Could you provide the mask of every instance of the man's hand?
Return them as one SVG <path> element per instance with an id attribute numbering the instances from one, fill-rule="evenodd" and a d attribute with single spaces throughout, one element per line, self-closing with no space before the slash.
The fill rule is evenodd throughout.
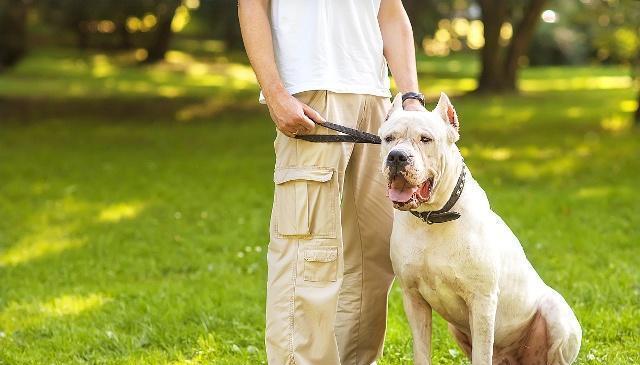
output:
<path id="1" fill-rule="evenodd" d="M 314 121 L 321 123 L 325 121 L 320 114 L 307 105 L 301 102 L 291 95 L 286 90 L 282 89 L 271 94 L 265 96 L 268 108 L 272 119 L 280 131 L 289 137 L 294 137 L 298 134 L 303 134 L 311 132 L 315 127 Z"/>

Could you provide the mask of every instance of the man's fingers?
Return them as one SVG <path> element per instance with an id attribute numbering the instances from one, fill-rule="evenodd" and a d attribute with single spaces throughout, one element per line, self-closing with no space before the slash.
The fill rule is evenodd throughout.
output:
<path id="1" fill-rule="evenodd" d="M 305 115 L 312 120 L 318 123 L 322 123 L 326 121 L 319 113 L 312 108 L 305 104 L 303 104 L 303 110 Z"/>
<path id="2" fill-rule="evenodd" d="M 299 132 L 309 132 L 313 131 L 315 127 L 315 123 L 309 118 L 307 116 L 303 116 L 299 122 L 297 126 L 299 128 Z"/>
<path id="3" fill-rule="evenodd" d="M 293 133 L 289 131 L 283 130 L 281 129 L 280 131 L 288 137 L 293 138 L 295 138 L 295 133 Z"/>

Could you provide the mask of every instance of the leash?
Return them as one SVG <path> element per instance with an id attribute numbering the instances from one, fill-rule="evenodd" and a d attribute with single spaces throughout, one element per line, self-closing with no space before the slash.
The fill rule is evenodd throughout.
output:
<path id="1" fill-rule="evenodd" d="M 463 161 L 462 170 L 455 187 L 449 199 L 443 207 L 442 209 L 435 211 L 428 211 L 422 212 L 410 211 L 412 214 L 428 224 L 443 223 L 460 218 L 461 214 L 451 210 L 460 197 L 464 187 L 466 178 L 466 166 Z"/>
<path id="2" fill-rule="evenodd" d="M 298 139 L 310 142 L 322 143 L 327 142 L 344 142 L 359 143 L 380 144 L 381 140 L 379 136 L 369 133 L 330 122 L 319 123 L 314 121 L 317 125 L 345 134 L 329 135 L 317 135 L 313 134 L 309 135 L 295 135 L 295 138 Z"/>
<path id="3" fill-rule="evenodd" d="M 327 142 L 345 142 L 358 143 L 381 144 L 381 138 L 377 135 L 329 122 L 318 123 L 314 119 L 314 123 L 324 127 L 345 134 L 331 135 L 294 135 L 296 139 L 304 140 L 310 142 L 324 143 Z M 407 92 L 402 94 L 401 100 L 403 104 L 408 99 L 414 99 L 419 101 L 424 108 L 425 104 L 425 98 L 423 94 L 418 92 Z"/>

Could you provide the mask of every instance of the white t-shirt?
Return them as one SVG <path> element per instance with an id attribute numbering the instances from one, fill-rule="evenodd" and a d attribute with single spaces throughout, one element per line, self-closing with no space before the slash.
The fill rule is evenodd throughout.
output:
<path id="1" fill-rule="evenodd" d="M 310 90 L 326 90 L 339 93 L 354 93 L 390 97 L 387 63 L 383 55 L 383 42 L 377 18 L 381 0 L 271 0 L 271 24 L 276 62 L 282 80 L 287 91 L 292 94 Z"/>

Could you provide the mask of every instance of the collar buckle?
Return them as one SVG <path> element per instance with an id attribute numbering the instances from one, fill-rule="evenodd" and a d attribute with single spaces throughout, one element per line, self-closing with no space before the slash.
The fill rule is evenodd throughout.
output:
<path id="1" fill-rule="evenodd" d="M 434 212 L 432 211 L 428 211 L 426 215 L 421 215 L 421 217 L 420 218 L 429 225 L 432 225 L 434 222 L 429 219 L 430 215 Z"/>

